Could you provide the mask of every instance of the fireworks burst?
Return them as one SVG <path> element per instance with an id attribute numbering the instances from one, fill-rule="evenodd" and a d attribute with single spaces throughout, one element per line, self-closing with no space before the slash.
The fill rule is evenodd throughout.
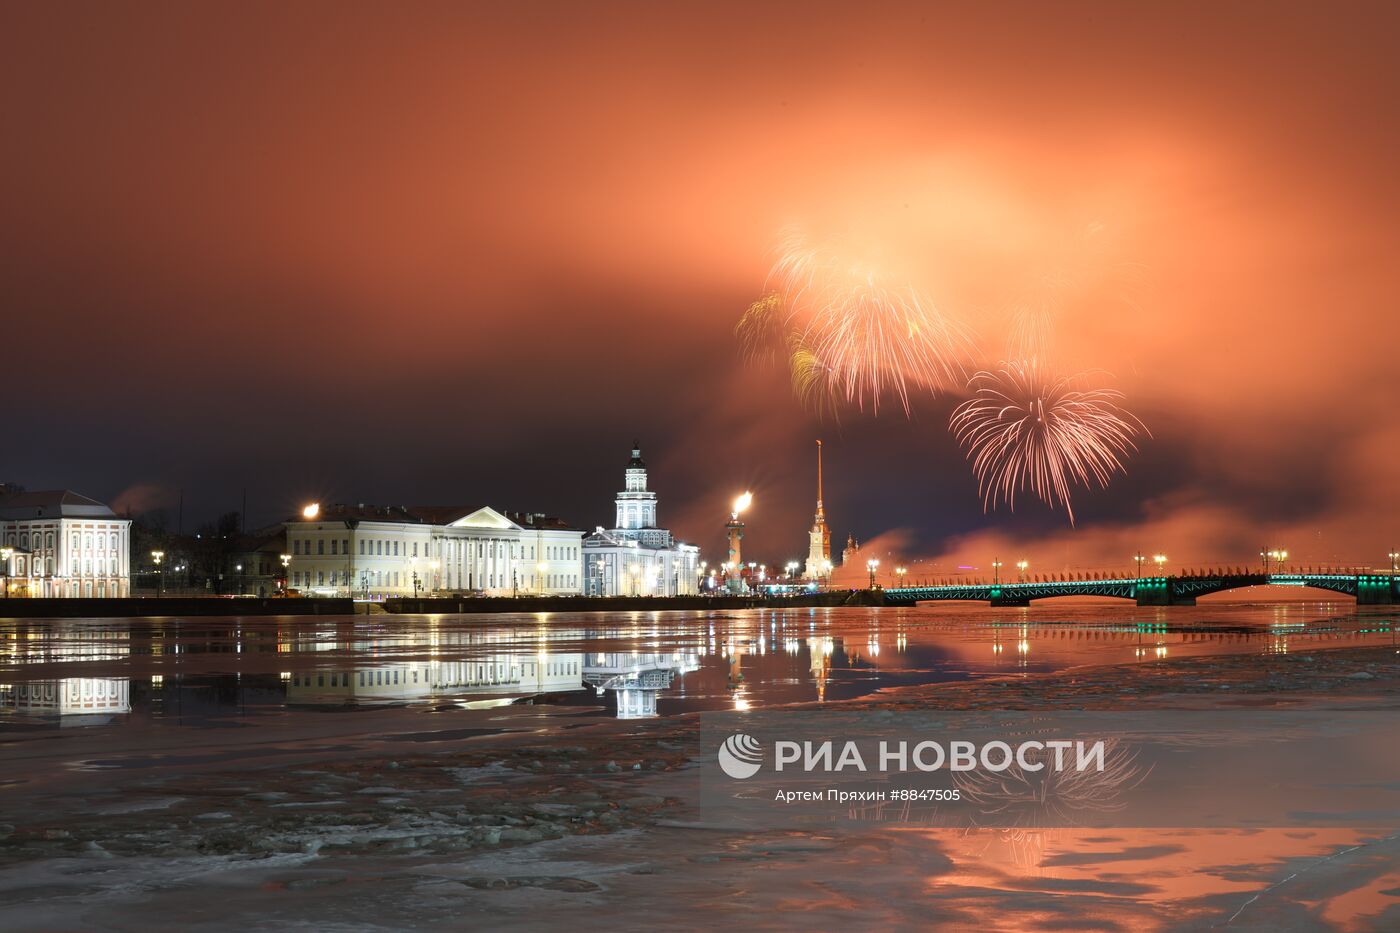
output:
<path id="1" fill-rule="evenodd" d="M 940 312 L 911 286 L 890 284 L 878 269 L 848 261 L 829 248 L 810 246 L 801 234 L 789 234 L 781 241 L 778 258 L 769 273 L 770 294 L 750 307 L 735 329 L 750 359 L 771 359 L 781 352 L 787 356 L 796 394 L 808 405 L 821 411 L 844 403 L 878 412 L 881 397 L 893 393 L 909 414 L 911 388 L 923 388 L 938 394 L 963 384 L 963 361 L 971 347 L 963 328 Z"/>
<path id="2" fill-rule="evenodd" d="M 1073 524 L 1074 515 L 1070 499 L 1072 485 L 1106 487 L 1113 473 L 1124 471 L 1121 459 L 1137 449 L 1134 439 L 1139 432 L 1150 434 L 1141 422 L 1118 404 L 1125 398 L 1118 390 L 1089 387 L 1095 372 L 1056 378 L 1034 359 L 1028 362 L 1002 363 L 996 372 L 977 372 L 967 384 L 972 397 L 958 406 L 951 415 L 950 428 L 971 459 L 986 509 L 993 506 L 999 497 L 1014 510 L 1016 493 L 1028 490 L 1052 507 L 1062 502 Z"/>

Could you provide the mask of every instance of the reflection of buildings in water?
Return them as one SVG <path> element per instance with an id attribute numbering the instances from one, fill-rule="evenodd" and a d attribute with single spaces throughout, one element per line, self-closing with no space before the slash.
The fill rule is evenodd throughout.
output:
<path id="1" fill-rule="evenodd" d="M 98 724 L 109 721 L 113 716 L 126 714 L 131 711 L 128 679 L 124 678 L 68 678 L 59 680 L 38 681 L 11 685 L 0 685 L 0 707 L 22 716 L 43 719 L 56 719 L 61 726 Z"/>
<path id="2" fill-rule="evenodd" d="M 582 688 L 583 655 L 577 654 L 540 654 L 536 655 L 496 654 L 470 660 L 442 661 L 433 659 L 366 666 L 350 664 L 344 669 L 292 673 L 287 679 L 287 700 L 292 703 L 313 704 L 355 704 L 360 702 L 416 700 L 435 696 L 452 697 L 464 696 L 507 697 L 578 690 Z"/>
<path id="3" fill-rule="evenodd" d="M 588 655 L 584 667 L 583 680 L 601 696 L 605 691 L 615 691 L 617 698 L 617 717 L 621 719 L 657 717 L 657 698 L 660 691 L 670 687 L 675 676 L 697 670 L 700 665 L 698 652 L 675 652 L 668 654 L 645 654 L 613 653 Z"/>
<path id="4" fill-rule="evenodd" d="M 60 726 L 99 724 L 131 711 L 129 682 L 128 678 L 104 678 L 82 677 L 42 680 L 0 685 L 0 709 L 25 717 L 57 720 Z M 4 654 L 8 663 L 19 668 L 32 664 L 103 661 L 118 660 L 130 656 L 130 637 L 126 630 L 59 623 L 25 632 L 17 632 L 7 639 Z"/>
<path id="5" fill-rule="evenodd" d="M 826 687 L 831 675 L 831 656 L 834 650 L 834 641 L 830 636 L 824 637 L 814 637 L 807 640 L 810 659 L 810 669 L 812 678 L 816 688 L 818 701 L 824 703 Z"/>

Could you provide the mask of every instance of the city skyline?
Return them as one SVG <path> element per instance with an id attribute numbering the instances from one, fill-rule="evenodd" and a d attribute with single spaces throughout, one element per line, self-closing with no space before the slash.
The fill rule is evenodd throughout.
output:
<path id="1" fill-rule="evenodd" d="M 1076 6 L 1077 17 L 1015 4 L 1016 30 L 992 28 L 996 12 L 889 6 L 875 15 L 794 16 L 779 6 L 747 12 L 743 30 L 685 7 L 356 13 L 328 25 L 309 8 L 238 17 L 188 10 L 166 24 L 161 10 L 96 11 L 81 28 L 39 6 L 11 13 L 26 43 L 7 58 L 4 97 L 23 147 L 5 178 L 7 341 L 61 355 L 62 377 L 44 354 L 10 355 L 11 384 L 43 387 L 45 405 L 15 403 L 2 478 L 34 488 L 70 487 L 137 512 L 184 502 L 187 528 L 249 502 L 249 525 L 274 521 L 309 501 L 483 501 L 556 513 L 586 528 L 605 523 L 618 450 L 640 436 L 668 502 L 664 523 L 711 554 L 722 552 L 726 504 L 743 488 L 756 492 L 745 546 L 778 559 L 800 558 L 812 511 L 811 438 L 826 438 L 829 519 L 836 538 L 893 536 L 927 559 L 1025 550 L 1056 563 L 1093 564 L 1133 550 L 1199 546 L 1201 561 L 1241 560 L 1273 540 L 1316 560 L 1360 560 L 1392 549 L 1400 514 L 1392 477 L 1400 430 L 1391 420 L 1394 275 L 1378 259 L 1396 242 L 1392 73 L 1384 34 L 1304 6 L 1274 8 L 1267 31 L 1248 10 L 1197 10 L 1202 29 L 1178 29 L 1182 10 L 1113 9 L 1112 28 L 1081 28 L 1108 7 Z M 784 372 L 745 364 L 732 327 L 763 288 L 781 232 L 795 222 L 916 284 L 977 334 L 976 365 L 995 365 L 1020 304 L 1053 298 L 1061 315 L 1054 351 L 1068 366 L 1106 369 L 1151 433 L 1107 488 L 1076 493 L 1076 527 L 1032 499 L 984 514 L 975 478 L 945 427 L 959 393 L 820 420 L 795 400 Z M 478 19 L 511 53 L 473 44 Z M 43 67 L 63 52 L 62 80 Z"/>

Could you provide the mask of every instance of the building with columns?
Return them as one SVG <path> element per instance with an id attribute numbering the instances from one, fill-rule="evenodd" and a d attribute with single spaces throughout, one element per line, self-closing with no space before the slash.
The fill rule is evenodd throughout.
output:
<path id="1" fill-rule="evenodd" d="M 532 595 L 575 595 L 583 591 L 582 532 L 544 514 L 504 512 L 487 507 L 382 507 L 361 505 L 330 505 L 286 524 L 289 564 L 286 572 L 290 587 L 309 594 L 382 597 L 437 594 Z"/>
<path id="2" fill-rule="evenodd" d="M 69 490 L 27 492 L 13 486 L 0 484 L 0 597 L 127 597 L 130 589 L 130 520 L 118 518 L 108 506 Z"/>
<path id="3" fill-rule="evenodd" d="M 626 595 L 690 595 L 698 592 L 699 548 L 693 545 L 676 542 L 669 531 L 657 527 L 657 496 L 648 487 L 647 467 L 641 456 L 639 445 L 635 444 L 624 477 L 624 488 L 615 497 L 615 527 L 608 529 L 598 528 L 583 540 L 587 595 L 611 596 Z"/>

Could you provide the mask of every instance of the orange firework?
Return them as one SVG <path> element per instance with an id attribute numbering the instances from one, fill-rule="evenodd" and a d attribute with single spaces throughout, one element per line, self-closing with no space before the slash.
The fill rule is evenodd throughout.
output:
<path id="1" fill-rule="evenodd" d="M 846 260 L 830 248 L 811 247 L 800 234 L 788 234 L 780 244 L 779 255 L 769 274 L 770 295 L 752 305 L 735 328 L 749 356 L 760 359 L 786 353 L 798 397 L 818 410 L 844 403 L 878 412 L 881 397 L 893 392 L 909 414 L 911 388 L 923 388 L 937 394 L 963 385 L 965 360 L 971 348 L 964 330 L 910 286 L 893 284 L 876 268 Z"/>

